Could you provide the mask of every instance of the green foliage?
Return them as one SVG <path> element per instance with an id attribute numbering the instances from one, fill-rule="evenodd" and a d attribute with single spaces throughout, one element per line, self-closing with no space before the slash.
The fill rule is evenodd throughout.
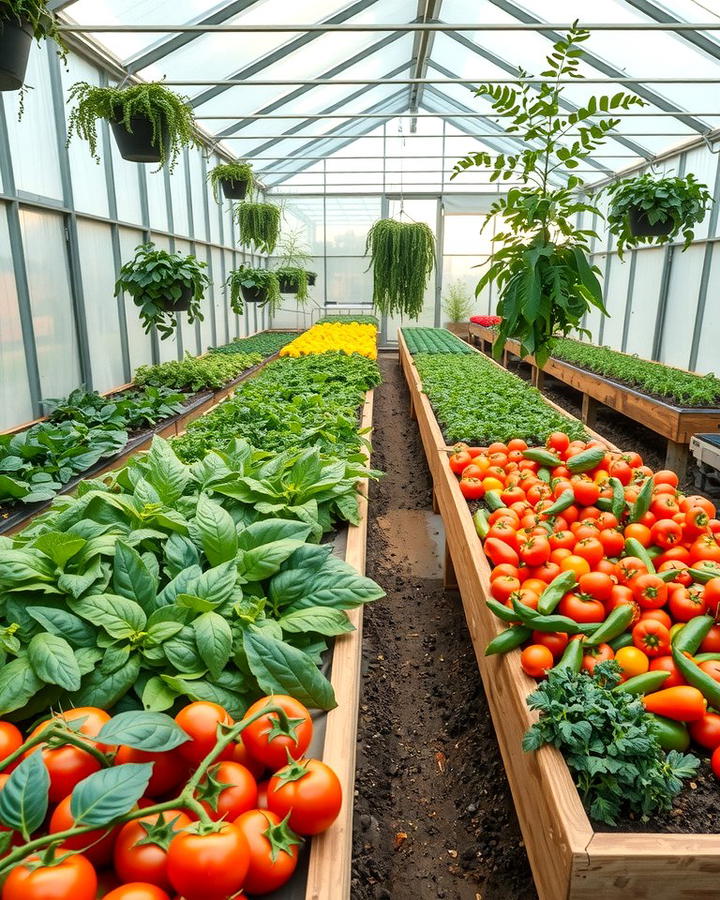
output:
<path id="1" fill-rule="evenodd" d="M 268 306 L 272 314 L 279 307 L 281 300 L 278 276 L 276 272 L 266 269 L 242 266 L 231 271 L 225 284 L 230 292 L 230 302 L 233 312 L 238 315 L 244 315 L 244 300 L 243 288 L 258 289 L 265 291 L 265 298 L 257 304 L 260 308 Z"/>
<path id="2" fill-rule="evenodd" d="M 14 21 L 19 25 L 26 21 L 30 23 L 34 37 L 38 42 L 49 39 L 54 41 L 60 49 L 60 55 L 64 58 L 67 50 L 57 26 L 57 21 L 54 15 L 47 7 L 48 0 L 4 0 L 0 10 L 0 30 L 2 30 L 2 21 Z"/>
<path id="3" fill-rule="evenodd" d="M 570 769 L 583 802 L 592 819 L 614 826 L 619 818 L 631 814 L 646 822 L 652 814 L 670 811 L 675 797 L 683 787 L 682 780 L 691 777 L 697 770 L 700 761 L 691 755 L 672 751 L 666 755 L 660 747 L 640 698 L 629 693 L 610 690 L 620 681 L 619 666 L 613 662 L 604 662 L 595 667 L 595 677 L 566 668 L 549 670 L 548 677 L 527 699 L 529 708 L 540 711 L 540 718 L 525 735 L 522 748 L 532 752 L 549 743 L 561 750 Z"/>
<path id="4" fill-rule="evenodd" d="M 75 132 L 89 143 L 91 155 L 99 162 L 97 126 L 97 119 L 104 119 L 110 122 L 122 122 L 127 130 L 132 133 L 131 118 L 138 115 L 146 118 L 152 125 L 152 144 L 160 153 L 160 167 L 167 165 L 172 173 L 184 147 L 189 146 L 199 146 L 194 117 L 187 98 L 178 95 L 159 83 L 143 83 L 124 88 L 100 87 L 84 82 L 78 82 L 69 89 L 69 100 L 77 103 L 70 114 L 68 122 L 68 144 Z"/>
<path id="5" fill-rule="evenodd" d="M 455 323 L 463 322 L 467 320 L 472 309 L 473 303 L 472 299 L 468 294 L 464 282 L 460 279 L 455 279 L 449 286 L 448 294 L 442 299 L 442 307 L 450 322 Z"/>
<path id="6" fill-rule="evenodd" d="M 647 173 L 640 176 L 615 182 L 606 189 L 611 198 L 608 219 L 610 230 L 617 238 L 617 253 L 622 260 L 624 248 L 647 244 L 661 244 L 674 240 L 681 231 L 684 239 L 683 251 L 688 248 L 694 237 L 693 227 L 702 221 L 713 201 L 706 185 L 698 181 L 691 172 L 687 176 L 658 179 Z M 628 212 L 635 208 L 643 212 L 651 225 L 670 223 L 671 227 L 668 234 L 654 237 L 635 236 L 629 231 Z"/>
<path id="7" fill-rule="evenodd" d="M 319 627 L 311 614 L 303 621 L 298 611 L 349 609 L 384 595 L 375 583 L 330 554 L 332 547 L 309 542 L 323 527 L 318 518 L 320 505 L 354 500 L 355 482 L 362 469 L 343 460 L 323 460 L 317 452 L 301 450 L 282 458 L 254 451 L 246 442 L 236 440 L 226 452 L 211 452 L 191 467 L 182 463 L 167 442 L 156 437 L 149 453 L 141 455 L 103 481 L 84 482 L 76 496 L 58 498 L 53 508 L 0 548 L 0 591 L 4 596 L 0 626 L 14 629 L 16 658 L 0 671 L 0 715 L 24 719 L 47 708 L 89 705 L 111 708 L 122 699 L 124 709 L 144 707 L 161 712 L 182 698 L 214 700 L 237 718 L 250 702 L 269 690 L 286 694 L 295 687 L 327 709 L 334 705 L 333 689 L 317 668 L 329 636 L 348 629 L 328 630 L 325 616 Z M 46 666 L 47 655 L 27 653 L 33 642 L 51 645 L 61 640 L 65 652 Z M 269 507 L 281 510 L 299 494 L 304 500 L 283 519 Z M 65 682 L 80 673 L 80 687 L 69 691 Z M 293 617 L 289 629 L 282 627 L 285 616 Z M 268 670 L 275 674 L 268 687 Z"/>
<path id="8" fill-rule="evenodd" d="M 256 376 L 240 385 L 234 395 L 206 416 L 190 424 L 185 435 L 173 442 L 177 453 L 185 461 L 198 460 L 210 449 L 224 446 L 236 437 L 242 436 L 258 449 L 277 452 L 304 447 L 317 447 L 322 452 L 357 462 L 362 462 L 361 450 L 364 439 L 357 431 L 357 411 L 365 392 L 380 382 L 377 363 L 356 354 L 351 356 L 337 352 L 294 358 L 284 357 L 265 366 Z"/>
<path id="9" fill-rule="evenodd" d="M 312 257 L 309 251 L 309 247 L 305 242 L 303 236 L 303 232 L 299 230 L 290 230 L 283 233 L 278 245 L 279 255 L 278 263 L 280 267 L 285 267 L 307 269 Z"/>
<path id="10" fill-rule="evenodd" d="M 231 343 L 215 348 L 211 348 L 210 352 L 214 354 L 233 354 L 237 353 L 248 354 L 259 354 L 264 358 L 274 354 L 297 337 L 297 333 L 283 332 L 266 332 L 244 338 L 235 338 Z"/>
<path id="11" fill-rule="evenodd" d="M 663 364 L 642 359 L 610 349 L 569 339 L 557 339 L 553 344 L 552 355 L 579 367 L 606 377 L 617 380 L 681 406 L 696 407 L 720 407 L 720 380 L 712 373 L 704 376 L 682 371 Z"/>
<path id="12" fill-rule="evenodd" d="M 279 237 L 281 214 L 280 207 L 272 204 L 256 202 L 242 202 L 235 208 L 235 218 L 239 228 L 239 240 L 240 245 L 252 248 L 259 252 L 271 254 L 275 248 Z"/>
<path id="13" fill-rule="evenodd" d="M 383 218 L 372 226 L 367 236 L 365 254 L 370 253 L 372 257 L 370 265 L 373 271 L 373 304 L 384 315 L 406 314 L 416 320 L 422 311 L 426 286 L 435 263 L 435 238 L 430 228 L 424 223 L 405 223 Z"/>
<path id="14" fill-rule="evenodd" d="M 211 183 L 215 199 L 219 202 L 222 200 L 220 182 L 225 181 L 234 184 L 246 184 L 248 192 L 252 190 L 254 185 L 254 175 L 252 165 L 248 163 L 237 162 L 217 165 L 208 173 L 208 179 Z"/>
<path id="15" fill-rule="evenodd" d="M 62 486 L 97 463 L 101 459 L 119 452 L 128 442 L 130 432 L 141 430 L 179 413 L 186 395 L 161 388 L 151 387 L 141 391 L 128 391 L 108 397 L 78 389 L 62 400 L 48 400 L 49 419 L 15 435 L 0 435 L 0 503 L 16 502 L 29 503 L 51 500 Z"/>
<path id="16" fill-rule="evenodd" d="M 485 445 L 495 440 L 506 441 L 514 437 L 524 438 L 531 445 L 543 444 L 548 434 L 556 430 L 566 431 L 574 439 L 586 438 L 582 423 L 565 416 L 548 406 L 539 391 L 499 367 L 479 353 L 459 354 L 434 354 L 420 353 L 413 358 L 423 383 L 423 389 L 428 396 L 437 416 L 448 444 L 463 441 L 477 445 Z"/>
<path id="17" fill-rule="evenodd" d="M 194 357 L 187 353 L 182 361 L 169 361 L 156 365 L 139 366 L 135 374 L 135 384 L 143 385 L 163 386 L 195 392 L 209 389 L 217 390 L 230 382 L 244 371 L 262 360 L 260 353 L 226 355 L 212 354 L 202 357 Z"/>
<path id="18" fill-rule="evenodd" d="M 330 314 L 318 319 L 316 324 L 332 323 L 347 324 L 357 323 L 358 324 L 370 324 L 378 328 L 380 327 L 380 321 L 376 316 L 370 315 L 334 315 Z"/>
<path id="19" fill-rule="evenodd" d="M 283 287 L 288 286 L 293 288 L 296 292 L 296 298 L 298 303 L 303 304 L 308 300 L 308 272 L 304 269 L 296 267 L 284 265 L 274 270 L 279 282 L 281 293 Z M 287 282 L 287 285 L 282 284 L 283 281 Z"/>
<path id="20" fill-rule="evenodd" d="M 548 358 L 552 335 L 578 329 L 583 315 L 595 306 L 605 314 L 597 268 L 589 264 L 589 239 L 595 233 L 574 227 L 578 213 L 601 215 L 596 207 L 577 198 L 584 180 L 572 172 L 602 145 L 621 120 L 610 115 L 615 110 L 627 110 L 634 105 L 645 105 L 641 98 L 621 92 L 612 96 L 592 97 L 573 113 L 564 113 L 562 78 L 583 79 L 579 67 L 583 52 L 580 45 L 590 37 L 589 32 L 574 25 L 563 39 L 555 43 L 541 77 L 547 81 L 530 83 L 527 71 L 518 69 L 519 76 L 527 80 L 511 85 L 482 84 L 475 93 L 490 101 L 495 113 L 502 115 L 503 128 L 522 139 L 517 153 L 492 156 L 486 152 L 471 153 L 456 164 L 453 177 L 470 168 L 479 166 L 490 173 L 490 181 L 520 181 L 524 187 L 510 189 L 505 197 L 493 203 L 485 224 L 499 216 L 504 223 L 493 239 L 497 247 L 488 260 L 489 267 L 476 288 L 476 296 L 491 282 L 499 288 L 498 314 L 503 318 L 493 352 L 499 357 L 509 336 L 521 342 L 524 355 L 534 354 L 542 365 Z M 563 187 L 552 188 L 552 180 L 565 179 Z M 572 129 L 578 137 L 562 141 Z"/>
<path id="21" fill-rule="evenodd" d="M 154 244 L 148 243 L 136 248 L 135 257 L 123 265 L 120 271 L 115 290 L 116 297 L 121 291 L 128 293 L 139 310 L 145 333 L 149 333 L 154 324 L 163 340 L 170 337 L 178 326 L 175 306 L 185 291 L 192 291 L 188 313 L 188 324 L 204 319 L 200 305 L 210 281 L 204 270 L 208 267 L 206 262 L 197 260 L 195 256 L 169 252 L 155 248 Z"/>
<path id="22" fill-rule="evenodd" d="M 409 351 L 413 355 L 420 353 L 429 353 L 470 354 L 474 352 L 470 346 L 455 335 L 445 329 L 418 327 L 403 327 L 402 332 Z"/>

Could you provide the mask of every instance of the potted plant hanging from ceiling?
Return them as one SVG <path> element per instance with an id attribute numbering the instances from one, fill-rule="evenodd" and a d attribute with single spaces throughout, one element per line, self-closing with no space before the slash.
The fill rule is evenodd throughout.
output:
<path id="1" fill-rule="evenodd" d="M 517 135 L 518 152 L 491 156 L 486 152 L 471 153 L 456 164 L 452 178 L 472 167 L 484 167 L 493 183 L 499 180 L 519 182 L 524 186 L 510 188 L 506 196 L 494 202 L 483 226 L 496 217 L 502 219 L 485 272 L 477 285 L 476 296 L 491 282 L 499 289 L 498 313 L 502 319 L 492 353 L 499 358 L 508 337 L 520 341 L 523 355 L 534 355 L 541 366 L 550 356 L 553 336 L 574 330 L 590 335 L 581 325 L 582 317 L 594 306 L 606 316 L 598 270 L 589 261 L 591 230 L 576 227 L 578 214 L 603 216 L 597 208 L 579 196 L 584 180 L 573 172 L 602 145 L 621 120 L 612 116 L 612 111 L 646 104 L 638 97 L 621 92 L 611 96 L 591 97 L 582 107 L 568 113 L 561 80 L 580 80 L 581 46 L 591 35 L 575 23 L 564 38 L 555 43 L 540 81 L 535 81 L 523 70 L 517 70 L 521 80 L 513 85 L 482 84 L 475 93 L 489 100 L 507 132 Z M 571 129 L 575 136 L 561 140 Z"/>
<path id="2" fill-rule="evenodd" d="M 48 39 L 55 41 L 58 46 L 60 55 L 64 58 L 66 50 L 59 32 L 54 14 L 47 7 L 47 0 L 3 0 L 0 4 L 0 91 L 17 91 L 22 89 L 25 78 L 31 45 L 33 38 L 39 42 Z"/>
<path id="3" fill-rule="evenodd" d="M 216 166 L 210 172 L 208 176 L 211 183 L 216 200 L 220 200 L 218 188 L 222 189 L 225 199 L 240 200 L 244 199 L 248 191 L 252 189 L 254 182 L 253 169 L 249 163 L 234 162 Z"/>
<path id="4" fill-rule="evenodd" d="M 660 244 L 672 241 L 681 231 L 684 239 L 683 250 L 687 249 L 694 237 L 693 227 L 703 220 L 712 202 L 712 198 L 706 185 L 698 181 L 692 173 L 682 177 L 657 178 L 647 173 L 636 177 L 615 182 L 606 189 L 610 197 L 608 220 L 610 231 L 616 236 L 618 254 L 621 259 L 625 247 L 634 247 L 640 244 Z"/>
<path id="5" fill-rule="evenodd" d="M 279 280 L 280 293 L 296 294 L 296 299 L 302 306 L 309 298 L 308 287 L 314 285 L 317 275 L 308 268 L 311 257 L 300 231 L 290 231 L 280 239 L 278 266 L 275 270 Z"/>
<path id="6" fill-rule="evenodd" d="M 88 142 L 92 155 L 99 163 L 97 121 L 102 118 L 109 122 L 122 157 L 128 161 L 144 163 L 158 163 L 173 170 L 184 147 L 190 145 L 199 146 L 192 111 L 185 99 L 158 83 L 143 83 L 124 88 L 100 87 L 79 81 L 69 89 L 69 98 L 77 104 L 70 114 L 68 125 L 68 143 L 75 132 Z"/>
<path id="7" fill-rule="evenodd" d="M 274 251 L 279 237 L 281 214 L 280 207 L 275 205 L 261 202 L 243 202 L 236 207 L 235 216 L 239 229 L 239 236 L 238 240 L 240 244 L 268 254 Z"/>
<path id="8" fill-rule="evenodd" d="M 130 295 L 139 310 L 145 333 L 149 333 L 152 326 L 156 327 L 162 340 L 170 337 L 178 326 L 177 314 L 184 311 L 188 312 L 188 322 L 202 321 L 201 303 L 210 281 L 205 271 L 207 263 L 197 260 L 195 256 L 169 252 L 156 248 L 153 243 L 137 246 L 134 258 L 124 264 L 120 271 L 115 290 L 116 296 L 122 291 Z"/>
<path id="9" fill-rule="evenodd" d="M 372 254 L 370 266 L 373 271 L 373 304 L 383 315 L 405 314 L 414 319 L 418 318 L 423 308 L 427 282 L 435 264 L 435 240 L 431 229 L 424 223 L 410 222 L 406 223 L 388 219 L 381 219 L 372 226 L 367 236 L 366 253 Z"/>
<path id="10" fill-rule="evenodd" d="M 230 304 L 233 311 L 238 315 L 244 315 L 244 303 L 257 304 L 261 307 L 268 306 L 271 313 L 275 312 L 281 301 L 278 277 L 276 272 L 266 269 L 241 266 L 229 273 L 226 285 L 230 292 Z"/>

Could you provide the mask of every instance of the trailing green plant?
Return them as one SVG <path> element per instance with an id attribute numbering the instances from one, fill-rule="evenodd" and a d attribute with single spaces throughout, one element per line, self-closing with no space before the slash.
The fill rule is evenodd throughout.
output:
<path id="1" fill-rule="evenodd" d="M 188 353 L 182 361 L 172 360 L 156 365 L 147 365 L 139 367 L 135 373 L 134 380 L 137 385 L 165 386 L 194 392 L 211 389 L 217 390 L 230 382 L 244 371 L 261 362 L 262 357 L 259 353 L 249 354 L 238 354 L 228 356 L 211 354 L 203 357 L 194 357 Z"/>
<path id="2" fill-rule="evenodd" d="M 254 176 L 252 164 L 237 161 L 231 163 L 221 164 L 216 166 L 209 172 L 208 177 L 212 187 L 214 196 L 217 201 L 221 201 L 221 181 L 229 182 L 234 185 L 239 184 L 246 184 L 248 192 L 252 191 L 254 184 Z"/>
<path id="3" fill-rule="evenodd" d="M 367 236 L 365 254 L 370 253 L 372 258 L 369 268 L 373 269 L 373 304 L 384 315 L 407 315 L 415 319 L 419 317 L 424 304 L 424 295 L 428 280 L 435 264 L 435 238 L 430 228 L 424 223 L 411 222 L 407 223 L 382 218 L 372 226 Z"/>
<path id="4" fill-rule="evenodd" d="M 655 178 L 652 174 L 646 173 L 636 177 L 615 182 L 605 189 L 610 198 L 610 206 L 607 218 L 610 230 L 616 236 L 618 255 L 622 260 L 624 249 L 642 244 L 662 244 L 673 240 L 682 232 L 684 242 L 682 250 L 686 250 L 694 238 L 694 226 L 703 220 L 713 201 L 706 185 L 698 181 L 692 173 L 682 177 Z M 629 213 L 636 210 L 645 215 L 650 225 L 663 224 L 669 226 L 668 234 L 654 236 L 637 236 L 632 233 L 628 219 Z"/>
<path id="5" fill-rule="evenodd" d="M 226 281 L 226 285 L 230 293 L 230 302 L 231 308 L 236 315 L 242 316 L 244 312 L 244 299 L 243 288 L 265 291 L 265 297 L 257 305 L 261 308 L 267 306 L 272 315 L 280 305 L 281 298 L 277 273 L 267 269 L 241 266 L 231 271 Z"/>
<path id="6" fill-rule="evenodd" d="M 241 202 L 235 209 L 235 218 L 239 228 L 239 236 L 238 240 L 241 245 L 253 248 L 257 251 L 271 254 L 275 249 L 278 239 L 280 230 L 281 212 L 280 207 L 273 204 L 258 202 Z"/>
<path id="7" fill-rule="evenodd" d="M 423 383 L 423 389 L 431 402 L 448 444 L 464 441 L 474 446 L 485 446 L 494 441 L 507 441 L 514 437 L 525 439 L 531 446 L 544 444 L 548 434 L 556 430 L 568 433 L 572 439 L 586 439 L 586 433 L 581 423 L 563 415 L 549 406 L 539 391 L 498 366 L 478 352 L 454 354 L 431 352 L 414 355 L 414 361 Z"/>
<path id="8" fill-rule="evenodd" d="M 472 310 L 473 304 L 472 298 L 468 295 L 466 286 L 461 279 L 455 279 L 449 286 L 448 294 L 442 299 L 442 307 L 451 323 L 459 323 L 467 320 Z"/>
<path id="9" fill-rule="evenodd" d="M 627 692 L 611 690 L 621 679 L 618 663 L 610 661 L 597 664 L 592 676 L 584 672 L 576 673 L 570 667 L 550 669 L 547 677 L 527 699 L 528 707 L 540 712 L 540 718 L 524 736 L 523 750 L 536 751 L 546 744 L 552 744 L 562 752 L 589 815 L 597 821 L 612 825 L 629 813 L 646 822 L 652 814 L 670 811 L 675 797 L 683 787 L 683 781 L 696 773 L 700 762 L 695 756 L 674 751 L 664 754 L 639 696 Z"/>
<path id="10" fill-rule="evenodd" d="M 274 354 L 297 337 L 297 332 L 265 332 L 243 338 L 235 338 L 231 343 L 215 348 L 210 348 L 210 353 L 215 354 L 252 354 L 257 353 L 264 358 Z"/>
<path id="11" fill-rule="evenodd" d="M 308 268 L 312 256 L 300 230 L 291 230 L 283 233 L 280 239 L 278 249 L 278 257 L 276 271 L 281 282 L 286 279 L 296 290 L 296 301 L 302 305 L 309 299 L 308 289 L 310 277 L 316 278 L 318 274 Z"/>
<path id="12" fill-rule="evenodd" d="M 188 323 L 203 319 L 201 304 L 205 291 L 211 282 L 205 272 L 208 263 L 198 260 L 195 256 L 169 252 L 156 248 L 153 243 L 137 246 L 134 258 L 122 265 L 115 289 L 116 297 L 121 291 L 130 295 L 139 310 L 145 333 L 149 333 L 154 325 L 163 340 L 172 335 L 178 324 L 176 307 L 179 301 L 188 301 L 189 295 Z"/>
<path id="13" fill-rule="evenodd" d="M 569 339 L 555 339 L 552 351 L 553 356 L 600 375 L 617 380 L 681 406 L 696 407 L 720 407 L 720 380 L 713 373 L 701 375 L 683 371 L 664 364 L 643 359 L 616 351 L 608 347 L 602 347 Z"/>
<path id="14" fill-rule="evenodd" d="M 421 327 L 403 327 L 402 332 L 409 351 L 413 355 L 421 353 L 473 354 L 473 350 L 470 346 L 455 335 L 445 329 Z"/>
<path id="15" fill-rule="evenodd" d="M 52 40 L 57 44 L 59 55 L 64 59 L 68 51 L 58 27 L 57 19 L 52 11 L 47 8 L 48 0 L 3 0 L 0 10 L 0 31 L 4 21 L 10 21 L 20 25 L 27 21 L 32 29 L 33 36 L 38 43 L 44 40 Z"/>
<path id="16" fill-rule="evenodd" d="M 602 216 L 597 207 L 577 197 L 584 180 L 573 172 L 601 146 L 622 121 L 611 113 L 645 103 L 640 98 L 623 92 L 597 98 L 593 96 L 578 109 L 567 114 L 562 80 L 581 80 L 582 45 L 591 35 L 575 23 L 565 37 L 555 43 L 540 82 L 535 82 L 523 68 L 517 71 L 522 80 L 513 85 L 482 84 L 475 93 L 489 101 L 508 133 L 518 135 L 519 152 L 492 156 L 485 151 L 471 153 L 456 164 L 452 178 L 473 167 L 484 168 L 492 181 L 520 181 L 524 186 L 510 188 L 506 195 L 493 203 L 483 226 L 499 216 L 504 223 L 492 239 L 495 247 L 475 291 L 477 296 L 490 283 L 499 288 L 497 311 L 502 319 L 493 352 L 499 358 L 508 336 L 520 341 L 524 355 L 534 354 L 541 365 L 548 359 L 552 335 L 581 329 L 581 319 L 593 306 L 606 315 L 598 271 L 589 261 L 591 230 L 575 227 L 578 214 Z M 577 132 L 577 137 L 568 138 L 569 131 Z"/>
<path id="17" fill-rule="evenodd" d="M 298 303 L 303 304 L 308 298 L 308 271 L 302 268 L 287 266 L 283 266 L 275 269 L 275 274 L 277 275 L 281 292 L 285 282 L 294 289 L 296 290 L 296 298 Z"/>
<path id="18" fill-rule="evenodd" d="M 160 83 L 142 83 L 124 88 L 102 87 L 79 81 L 69 89 L 69 99 L 76 104 L 68 119 L 68 144 L 74 133 L 88 142 L 92 156 L 99 162 L 97 124 L 98 119 L 121 123 L 132 134 L 132 118 L 140 116 L 148 120 L 152 127 L 152 144 L 160 154 L 160 167 L 167 166 L 172 173 L 184 147 L 189 146 L 200 146 L 192 110 L 187 99 L 173 92 Z"/>

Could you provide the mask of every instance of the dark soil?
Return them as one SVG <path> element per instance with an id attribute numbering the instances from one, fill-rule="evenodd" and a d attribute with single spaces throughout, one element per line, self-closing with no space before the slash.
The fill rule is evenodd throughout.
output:
<path id="1" fill-rule="evenodd" d="M 458 593 L 442 589 L 442 521 L 431 513 L 431 481 L 416 425 L 407 416 L 409 398 L 395 355 L 380 360 L 384 383 L 375 391 L 375 431 L 373 437 L 373 465 L 388 474 L 371 488 L 367 574 L 383 585 L 388 597 L 365 609 L 364 671 L 359 724 L 352 899 L 429 900 L 436 897 L 451 900 L 531 900 L 536 894 Z"/>

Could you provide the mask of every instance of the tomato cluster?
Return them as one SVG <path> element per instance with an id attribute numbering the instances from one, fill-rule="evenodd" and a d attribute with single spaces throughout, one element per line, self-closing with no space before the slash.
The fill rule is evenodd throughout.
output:
<path id="1" fill-rule="evenodd" d="M 208 769 L 193 795 L 212 821 L 201 821 L 198 808 L 169 808 L 108 827 L 73 835 L 62 843 L 53 861 L 31 856 L 11 870 L 2 890 L 2 900 L 95 900 L 97 895 L 112 900 L 225 900 L 238 894 L 262 895 L 280 888 L 294 873 L 303 838 L 327 830 L 340 812 L 342 801 L 341 785 L 333 770 L 319 760 L 303 758 L 314 734 L 311 716 L 305 706 L 289 696 L 276 695 L 259 700 L 245 712 L 246 720 L 269 704 L 282 707 L 293 726 L 295 737 L 277 731 L 277 712 L 261 716 L 244 728 L 239 741 L 229 744 Z M 175 719 L 190 739 L 167 752 L 146 752 L 125 746 L 109 747 L 92 740 L 111 717 L 103 710 L 90 707 L 73 709 L 61 715 L 66 722 L 75 722 L 76 734 L 87 737 L 87 743 L 105 753 L 113 765 L 152 762 L 152 776 L 138 807 L 142 810 L 179 796 L 192 773 L 215 747 L 223 727 L 235 724 L 224 708 L 212 702 L 194 702 L 182 709 Z M 50 778 L 49 797 L 54 806 L 41 833 L 59 834 L 75 827 L 71 809 L 71 792 L 83 779 L 102 768 L 100 759 L 76 745 L 57 743 L 41 744 L 27 750 L 25 755 L 41 752 Z M 12 723 L 0 722 L 0 760 L 17 751 L 25 740 Z M 0 791 L 9 777 L 12 765 L 0 777 Z M 31 733 L 37 735 L 48 723 L 44 722 Z"/>
<path id="2" fill-rule="evenodd" d="M 470 501 L 485 498 L 489 511 L 479 532 L 492 567 L 489 590 L 493 600 L 511 608 L 537 610 L 542 594 L 564 571 L 575 574 L 575 586 L 561 596 L 554 612 L 574 622 L 596 628 L 620 605 L 633 609 L 627 629 L 611 642 L 584 646 L 581 668 L 591 673 L 600 660 L 616 659 L 626 680 L 652 670 L 669 672 L 663 689 L 687 686 L 671 655 L 672 638 L 693 618 L 709 615 L 717 618 L 720 601 L 720 525 L 714 504 L 704 497 L 681 492 L 677 474 L 668 470 L 653 472 L 636 453 L 610 452 L 600 441 L 572 441 L 562 431 L 549 435 L 545 448 L 530 448 L 521 438 L 480 448 L 458 444 L 449 456 L 450 469 L 459 476 L 461 493 Z M 528 675 L 539 679 L 562 658 L 570 640 L 583 640 L 584 635 L 534 630 L 521 653 L 521 665 Z M 697 742 L 711 751 L 720 747 L 720 715 L 710 712 L 695 721 L 678 707 L 674 716 L 667 709 L 663 715 L 693 724 L 689 730 Z M 705 659 L 698 664 L 705 673 L 720 682 L 720 625 L 715 624 L 699 646 L 704 657 L 718 653 L 717 660 Z M 716 764 L 720 773 L 720 749 Z"/>

